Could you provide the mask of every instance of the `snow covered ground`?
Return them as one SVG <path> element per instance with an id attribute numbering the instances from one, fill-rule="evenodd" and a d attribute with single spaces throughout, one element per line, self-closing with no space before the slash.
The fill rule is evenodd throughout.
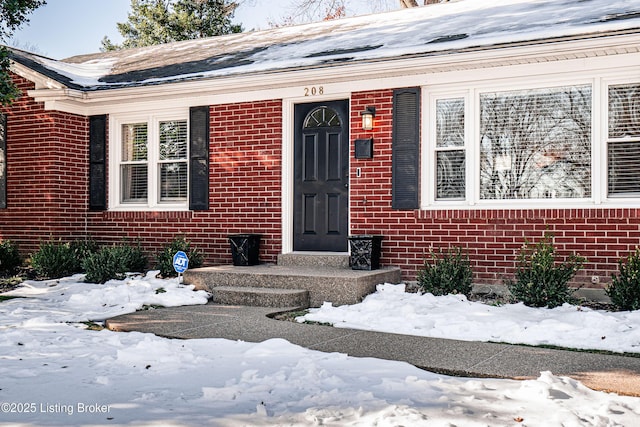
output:
<path id="1" fill-rule="evenodd" d="M 538 379 L 525 381 L 457 378 L 429 373 L 402 362 L 352 358 L 342 354 L 319 353 L 276 339 L 257 344 L 219 339 L 173 340 L 146 334 L 87 330 L 81 321 L 98 321 L 151 304 L 166 305 L 204 304 L 208 295 L 172 280 L 155 279 L 154 274 L 98 285 L 83 283 L 81 276 L 46 282 L 30 282 L 10 294 L 29 297 L 0 301 L 0 426 L 89 425 L 189 426 L 202 425 L 227 426 L 297 426 L 318 425 L 341 426 L 454 426 L 633 426 L 640 418 L 640 399 L 593 391 L 576 381 L 543 372 Z M 544 312 L 552 317 L 527 314 L 523 306 L 481 307 L 459 298 L 406 295 L 386 285 L 362 304 L 340 309 L 348 313 L 350 327 L 358 319 L 393 311 L 383 304 L 397 303 L 397 316 L 408 319 L 422 317 L 409 333 L 422 329 L 435 331 L 444 328 L 440 320 L 445 312 L 449 320 L 464 315 L 456 327 L 449 322 L 440 336 L 448 336 L 456 329 L 459 338 L 469 331 L 468 339 L 483 339 L 474 334 L 487 325 L 479 320 L 484 316 L 499 316 L 503 329 L 529 330 L 544 322 L 547 335 L 574 335 L 566 330 L 580 324 L 573 316 L 596 316 L 594 312 L 568 307 Z M 637 334 L 637 313 L 598 314 L 607 343 Z M 395 332 L 407 333 L 395 317 L 376 322 Z M 325 306 L 312 315 L 336 310 Z M 438 313 L 430 320 L 424 312 Z M 603 321 L 610 316 L 618 320 Z"/>
<path id="2" fill-rule="evenodd" d="M 610 312 L 574 306 L 568 304 L 552 309 L 541 309 L 528 307 L 521 303 L 495 306 L 469 301 L 462 295 L 452 295 L 436 297 L 430 294 L 405 293 L 405 285 L 387 285 L 378 285 L 376 293 L 370 295 L 360 304 L 336 307 L 328 303 L 317 309 L 311 309 L 309 314 L 298 319 L 331 323 L 338 327 L 470 341 L 486 341 L 538 345 L 546 344 L 571 348 L 640 353 L 640 311 Z"/>

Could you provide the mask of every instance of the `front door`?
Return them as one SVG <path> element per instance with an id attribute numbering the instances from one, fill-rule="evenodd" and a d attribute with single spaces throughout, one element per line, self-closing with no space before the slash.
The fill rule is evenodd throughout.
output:
<path id="1" fill-rule="evenodd" d="M 347 251 L 348 223 L 348 157 L 349 153 L 348 132 L 348 100 L 318 103 L 299 104 L 295 106 L 294 117 L 295 124 L 294 149 L 294 251 L 330 251 L 343 252 Z"/>

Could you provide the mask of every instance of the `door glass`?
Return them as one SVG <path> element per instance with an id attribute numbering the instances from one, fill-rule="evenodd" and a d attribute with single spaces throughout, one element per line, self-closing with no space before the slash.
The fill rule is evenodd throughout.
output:
<path id="1" fill-rule="evenodd" d="M 337 112 L 330 108 L 325 106 L 322 106 L 315 109 L 309 113 L 304 122 L 304 128 L 306 129 L 320 127 L 333 127 L 342 126 Z"/>

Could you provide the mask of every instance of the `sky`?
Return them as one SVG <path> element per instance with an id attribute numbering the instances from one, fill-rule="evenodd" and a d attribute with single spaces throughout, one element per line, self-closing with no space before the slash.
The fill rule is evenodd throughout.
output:
<path id="1" fill-rule="evenodd" d="M 30 22 L 15 33 L 11 45 L 55 59 L 62 59 L 80 54 L 95 53 L 100 50 L 102 38 L 106 35 L 115 43 L 119 43 L 123 40 L 117 30 L 117 23 L 126 22 L 131 0 L 47 0 L 47 4 L 30 15 Z M 292 0 L 244 0 L 235 13 L 234 22 L 242 24 L 245 29 L 267 29 L 269 22 L 278 22 L 290 13 Z M 364 5 L 372 0 L 351 1 L 355 5 L 351 13 L 365 10 Z M 377 6 L 385 1 L 378 0 L 373 2 Z"/>
<path id="2" fill-rule="evenodd" d="M 99 325 L 103 319 L 123 313 L 131 313 L 145 305 L 199 305 L 207 303 L 207 294 L 188 285 L 179 286 L 176 279 L 158 279 L 155 271 L 100 285 L 83 282 L 83 275 L 41 282 L 27 281 L 11 294 L 25 297 L 0 301 L 0 426 L 67 426 L 71 425 L 173 427 L 206 425 L 227 426 L 372 426 L 420 425 L 437 426 L 633 426 L 640 416 L 640 398 L 594 391 L 575 379 L 544 371 L 536 378 L 523 381 L 483 378 L 458 378 L 425 371 L 403 362 L 351 357 L 343 353 L 324 353 L 297 346 L 283 339 L 272 339 L 259 343 L 221 339 L 168 339 L 145 333 L 87 329 L 83 321 L 92 320 Z M 450 338 L 482 340 L 477 334 L 493 323 L 491 341 L 511 341 L 510 331 L 516 331 L 517 342 L 537 344 L 542 341 L 572 347 L 576 341 L 588 348 L 604 348 L 615 351 L 639 351 L 640 312 L 603 312 L 568 305 L 551 309 L 536 309 L 517 304 L 489 306 L 455 295 L 407 294 L 403 285 L 385 285 L 358 305 L 337 307 L 324 306 L 312 315 L 332 318 L 331 322 L 408 334 L 427 329 Z"/>

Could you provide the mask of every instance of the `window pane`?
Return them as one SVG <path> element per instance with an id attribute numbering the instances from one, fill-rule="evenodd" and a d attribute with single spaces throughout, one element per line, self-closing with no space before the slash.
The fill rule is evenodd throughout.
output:
<path id="1" fill-rule="evenodd" d="M 611 86 L 609 89 L 609 130 L 608 132 L 609 138 L 640 137 L 640 84 L 631 84 L 627 85 Z"/>
<path id="2" fill-rule="evenodd" d="M 480 199 L 488 199 L 582 198 L 591 196 L 591 108 L 592 90 L 589 85 L 552 88 L 538 90 L 485 93 L 480 96 Z"/>
<path id="3" fill-rule="evenodd" d="M 437 152 L 437 190 L 436 198 L 441 200 L 444 199 L 465 199 L 465 150 L 456 150 L 454 151 L 441 151 Z"/>
<path id="4" fill-rule="evenodd" d="M 436 143 L 437 147 L 449 147 L 464 146 L 464 141 L 465 120 L 464 111 L 464 98 L 457 99 L 444 99 L 436 101 Z"/>
<path id="5" fill-rule="evenodd" d="M 610 143 L 608 150 L 608 188 L 609 196 L 617 196 L 636 197 L 640 196 L 640 141 L 625 141 L 621 142 Z"/>
<path id="6" fill-rule="evenodd" d="M 640 142 L 638 138 L 640 134 L 640 84 L 628 84 L 609 87 L 608 96 L 608 109 L 609 121 L 608 136 L 613 139 L 624 138 L 624 140 L 618 140 L 608 141 L 608 196 L 613 197 L 640 197 Z"/>
<path id="7" fill-rule="evenodd" d="M 160 122 L 160 160 L 166 160 L 187 159 L 187 121 L 168 121 L 166 122 Z"/>
<path id="8" fill-rule="evenodd" d="M 147 202 L 147 165 L 122 165 L 121 168 L 122 196 L 122 202 Z"/>
<path id="9" fill-rule="evenodd" d="M 122 126 L 123 143 L 122 144 L 122 159 L 124 162 L 137 161 L 147 161 L 147 123 L 139 123 L 137 124 L 126 124 Z"/>
<path id="10" fill-rule="evenodd" d="M 187 163 L 165 163 L 160 165 L 160 201 L 183 201 L 187 199 Z"/>

